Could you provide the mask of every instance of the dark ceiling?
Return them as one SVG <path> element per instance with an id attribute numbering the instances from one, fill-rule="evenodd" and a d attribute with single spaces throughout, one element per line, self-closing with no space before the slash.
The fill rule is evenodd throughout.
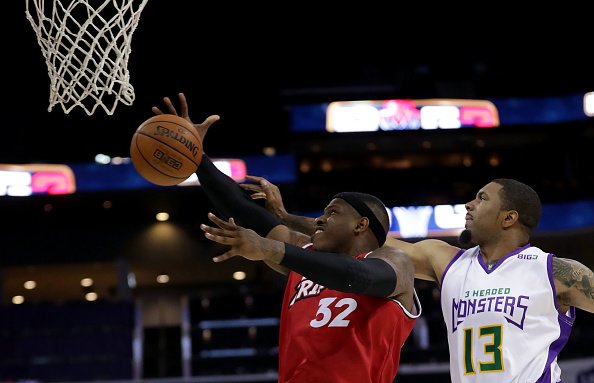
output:
<path id="1" fill-rule="evenodd" d="M 434 21 L 396 17 L 387 10 L 371 10 L 372 20 L 360 9 L 338 15 L 335 9 L 293 7 L 280 11 L 251 8 L 229 10 L 224 4 L 206 6 L 194 2 L 149 0 L 132 39 L 132 49 L 128 66 L 136 97 L 132 106 L 119 105 L 112 117 L 99 110 L 89 117 L 78 107 L 67 116 L 58 105 L 48 113 L 49 80 L 45 63 L 32 28 L 25 16 L 25 0 L 6 3 L 2 35 L 10 36 L 4 49 L 4 89 L 9 114 L 1 144 L 0 163 L 51 162 L 88 162 L 99 152 L 114 156 L 128 156 L 131 134 L 141 122 L 152 115 L 150 108 L 166 96 L 175 96 L 180 90 L 187 94 L 195 123 L 210 114 L 220 114 L 222 118 L 206 143 L 211 155 L 239 155 L 243 153 L 260 153 L 263 146 L 275 146 L 282 150 L 290 150 L 289 134 L 284 107 L 293 103 L 370 98 L 468 97 L 535 96 L 572 92 L 588 86 L 594 90 L 593 60 L 587 46 L 588 38 L 575 26 L 556 31 L 547 25 L 527 27 L 524 23 L 507 17 L 500 28 L 490 30 L 485 20 L 471 24 L 466 20 L 449 17 Z"/>
<path id="2" fill-rule="evenodd" d="M 414 11 L 380 9 L 326 10 L 301 4 L 286 4 L 284 9 L 261 8 L 254 4 L 207 4 L 203 2 L 149 0 L 134 34 L 128 68 L 136 97 L 132 106 L 119 105 L 112 117 L 99 110 L 91 117 L 78 108 L 66 115 L 59 106 L 47 112 L 50 84 L 46 66 L 31 25 L 25 18 L 25 1 L 8 1 L 3 6 L 5 17 L 0 30 L 5 39 L 3 49 L 5 120 L 0 141 L 0 163 L 65 163 L 92 162 L 97 153 L 128 157 L 131 136 L 140 123 L 151 116 L 151 106 L 159 104 L 163 96 L 187 95 L 194 123 L 213 113 L 221 115 L 204 144 L 211 157 L 236 157 L 262 153 L 262 147 L 275 146 L 279 152 L 295 151 L 298 156 L 332 156 L 338 165 L 332 177 L 325 173 L 303 175 L 295 185 L 281 185 L 288 208 L 320 209 L 326 197 L 338 189 L 352 188 L 354 179 L 392 205 L 463 202 L 494 174 L 487 168 L 475 165 L 472 169 L 418 168 L 395 175 L 358 166 L 370 158 L 353 156 L 342 149 L 359 150 L 364 143 L 351 137 L 339 141 L 318 136 L 296 137 L 290 133 L 286 111 L 287 105 L 341 100 L 438 97 L 459 98 L 534 97 L 594 90 L 594 61 L 590 48 L 591 38 L 578 24 L 556 28 L 547 23 L 528 26 L 524 20 L 493 16 L 493 26 L 483 19 L 460 16 L 453 18 L 437 12 L 435 21 L 426 18 L 425 2 Z M 4 219 L 2 265 L 20 268 L 6 272 L 14 278 L 5 282 L 16 287 L 37 262 L 36 274 L 61 278 L 55 271 L 43 269 L 39 265 L 59 262 L 112 262 L 129 244 L 161 208 L 173 209 L 173 225 L 182 226 L 194 241 L 183 251 L 184 262 L 169 258 L 177 252 L 152 249 L 161 257 L 154 268 L 175 267 L 180 273 L 196 254 L 203 254 L 198 273 L 183 282 L 190 283 L 205 276 L 226 282 L 233 266 L 209 267 L 213 248 L 205 245 L 198 228 L 210 206 L 195 189 L 171 193 L 132 192 L 32 198 L 0 201 Z M 576 198 L 594 194 L 590 149 L 594 139 L 592 124 L 576 126 L 572 135 L 540 127 L 527 128 L 520 133 L 484 133 L 488 148 L 499 151 L 510 162 L 498 171 L 533 182 L 543 194 L 556 200 L 569 196 Z M 376 136 L 383 156 L 414 155 L 421 142 L 428 139 L 442 146 L 433 150 L 432 162 L 468 147 L 475 138 L 443 134 L 428 137 Z M 141 255 L 131 261 L 138 274 L 149 269 Z M 550 247 L 571 254 L 560 241 Z M 109 212 L 101 207 L 107 199 L 114 204 Z M 311 152 L 312 142 L 324 153 Z M 44 210 L 48 204 L 54 207 L 49 215 Z M 114 265 L 110 263 L 108 274 L 112 277 Z M 569 175 L 568 169 L 581 171 Z"/>

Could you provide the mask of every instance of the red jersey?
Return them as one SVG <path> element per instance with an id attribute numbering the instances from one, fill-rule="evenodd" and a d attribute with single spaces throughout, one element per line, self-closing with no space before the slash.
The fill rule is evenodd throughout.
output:
<path id="1" fill-rule="evenodd" d="M 415 291 L 414 298 L 416 314 L 409 313 L 400 303 L 392 299 L 340 292 L 326 288 L 291 271 L 285 289 L 280 319 L 279 364 L 279 383 L 314 383 L 318 382 L 331 383 L 392 383 L 398 370 L 401 349 L 421 312 L 421 307 Z M 367 254 L 361 254 L 356 258 L 364 258 Z"/>

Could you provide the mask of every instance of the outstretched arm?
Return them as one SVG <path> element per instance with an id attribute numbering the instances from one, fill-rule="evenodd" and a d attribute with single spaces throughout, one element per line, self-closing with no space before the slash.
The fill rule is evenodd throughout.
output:
<path id="1" fill-rule="evenodd" d="M 209 199 L 217 210 L 227 219 L 233 216 L 238 223 L 252 229 L 262 236 L 266 237 L 270 233 L 272 229 L 281 224 L 280 220 L 263 207 L 254 202 L 240 186 L 232 179 L 218 169 L 211 161 L 205 153 L 196 172 L 201 185 Z M 282 239 L 288 240 L 287 238 L 275 238 Z"/>
<path id="2" fill-rule="evenodd" d="M 445 269 L 450 261 L 460 249 L 443 241 L 430 239 L 412 243 L 389 237 L 382 248 L 389 247 L 400 251 L 411 259 L 413 264 L 416 278 L 440 283 Z M 315 219 L 288 213 L 284 206 L 279 188 L 264 178 L 256 176 L 246 176 L 251 183 L 241 183 L 240 186 L 251 192 L 251 199 L 265 199 L 267 209 L 280 219 L 283 224 L 295 231 L 312 234 L 315 229 Z"/>
<path id="3" fill-rule="evenodd" d="M 557 294 L 557 300 L 559 308 L 562 312 L 567 312 L 569 306 L 573 306 L 589 312 L 594 313 L 594 275 L 593 271 L 577 261 L 571 259 L 552 257 L 552 268 Z"/>
<path id="4" fill-rule="evenodd" d="M 207 155 L 203 154 L 202 160 L 196 172 L 202 187 L 205 193 L 215 208 L 227 218 L 232 216 L 243 225 L 252 229 L 262 236 L 270 236 L 275 239 L 293 241 L 297 238 L 287 230 L 283 230 L 280 220 L 265 208 L 254 202 L 246 192 L 231 178 L 222 172 L 215 166 Z M 181 111 L 181 116 L 194 125 L 203 141 L 210 125 L 219 119 L 218 115 L 211 116 L 201 124 L 193 124 L 190 118 L 186 99 L 183 93 L 178 94 Z M 178 115 L 177 110 L 169 98 L 165 96 L 164 101 L 168 113 Z M 151 108 L 156 115 L 163 112 L 157 107 Z M 280 272 L 286 271 L 276 265 L 274 269 Z M 305 242 L 310 240 L 304 235 L 300 240 Z"/>
<path id="5" fill-rule="evenodd" d="M 264 208 L 254 202 L 234 180 L 222 172 L 215 166 L 207 155 L 203 154 L 202 160 L 196 172 L 205 193 L 218 211 L 226 217 L 234 216 L 238 222 L 251 228 L 261 235 L 266 236 L 275 227 L 281 224 L 280 220 Z M 163 98 L 167 113 L 179 115 L 194 125 L 203 143 L 208 130 L 213 123 L 219 120 L 219 115 L 209 116 L 202 124 L 195 124 L 190 120 L 188 104 L 184 94 L 179 92 L 178 96 L 181 111 L 180 115 L 169 97 Z M 156 114 L 163 114 L 160 108 L 154 106 L 151 110 Z"/>
<path id="6" fill-rule="evenodd" d="M 251 260 L 266 260 L 289 268 L 319 284 L 336 290 L 382 297 L 395 297 L 408 309 L 412 309 L 413 301 L 413 276 L 414 272 L 412 264 L 408 258 L 398 250 L 387 247 L 375 250 L 366 259 L 357 259 L 348 255 L 308 250 L 282 242 L 263 238 L 253 231 L 236 225 L 232 218 L 228 221 L 224 221 L 209 213 L 210 220 L 219 227 L 200 225 L 206 236 L 210 240 L 232 247 L 229 251 L 214 258 L 214 262 L 221 262 L 238 255 Z"/>

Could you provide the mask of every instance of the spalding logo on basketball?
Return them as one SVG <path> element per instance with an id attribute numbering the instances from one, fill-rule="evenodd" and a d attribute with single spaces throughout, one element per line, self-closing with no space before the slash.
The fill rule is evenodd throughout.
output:
<path id="1" fill-rule="evenodd" d="M 139 174 L 152 183 L 164 186 L 176 185 L 184 181 L 196 171 L 202 159 L 203 150 L 201 140 L 193 125 L 184 118 L 170 114 L 160 114 L 152 117 L 143 122 L 137 129 L 132 138 L 130 152 L 132 162 Z"/>

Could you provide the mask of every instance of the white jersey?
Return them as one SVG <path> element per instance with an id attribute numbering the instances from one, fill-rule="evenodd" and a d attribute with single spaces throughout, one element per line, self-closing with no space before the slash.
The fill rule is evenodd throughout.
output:
<path id="1" fill-rule="evenodd" d="M 575 308 L 571 307 L 567 315 L 558 312 L 556 302 L 556 293 L 552 272 L 552 255 L 529 244 L 505 256 L 490 268 L 485 264 L 478 247 L 462 250 L 453 258 L 444 272 L 441 289 L 441 305 L 447 329 L 452 383 L 555 383 L 561 381 L 561 372 L 557 362 L 557 356 L 568 340 L 575 317 Z"/>

